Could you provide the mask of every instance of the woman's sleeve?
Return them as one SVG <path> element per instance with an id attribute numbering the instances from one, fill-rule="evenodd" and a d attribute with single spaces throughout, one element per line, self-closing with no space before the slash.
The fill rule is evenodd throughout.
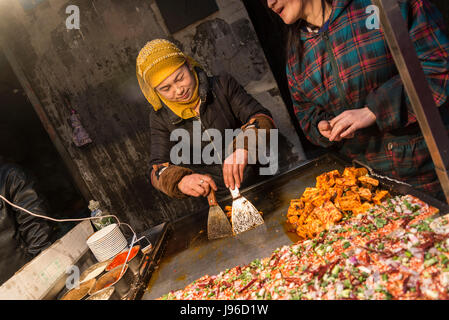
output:
<path id="1" fill-rule="evenodd" d="M 294 112 L 305 135 L 309 141 L 316 145 L 327 147 L 333 146 L 335 143 L 321 135 L 318 129 L 318 123 L 323 120 L 328 120 L 333 119 L 331 115 L 325 112 L 321 106 L 305 99 L 298 89 L 297 83 L 292 73 L 290 65 L 287 65 L 286 71 L 289 88 L 293 104 Z"/>
<path id="2" fill-rule="evenodd" d="M 400 4 L 404 15 L 411 17 L 409 21 L 409 33 L 424 71 L 434 99 L 437 106 L 441 106 L 447 99 L 449 92 L 449 42 L 447 37 L 443 32 L 443 21 L 441 15 L 434 5 L 427 0 L 412 0 Z M 368 107 L 377 117 L 376 123 L 381 131 L 385 132 L 405 126 L 409 122 L 409 117 L 405 116 L 408 113 L 412 115 L 413 111 L 402 81 L 399 74 L 373 91 L 367 96 L 366 103 Z M 403 103 L 405 97 L 406 110 Z"/>
<path id="3" fill-rule="evenodd" d="M 259 141 L 260 130 L 265 131 L 265 151 L 270 148 L 271 139 L 270 130 L 276 128 L 276 126 L 269 110 L 265 108 L 244 89 L 233 77 L 228 74 L 222 74 L 220 77 L 220 81 L 227 99 L 234 114 L 243 125 L 241 127 L 242 131 L 227 148 L 227 157 L 239 147 L 240 147 L 248 151 L 250 163 L 255 163 L 256 159 L 258 159 Z M 246 136 L 248 130 L 253 130 L 256 138 L 252 144 Z"/>
<path id="4" fill-rule="evenodd" d="M 181 199 L 187 197 L 178 188 L 178 184 L 184 176 L 194 173 L 192 170 L 184 167 L 171 164 L 170 157 L 170 132 L 157 117 L 156 113 L 152 113 L 150 117 L 151 146 L 150 149 L 150 176 L 153 187 L 169 196 L 169 197 Z"/>

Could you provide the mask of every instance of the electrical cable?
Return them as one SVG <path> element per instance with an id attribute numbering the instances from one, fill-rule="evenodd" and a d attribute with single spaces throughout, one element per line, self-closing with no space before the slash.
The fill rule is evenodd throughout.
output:
<path id="1" fill-rule="evenodd" d="M 123 265 L 119 278 L 123 275 L 125 267 L 134 244 L 144 238 L 144 236 L 138 239 L 137 238 L 136 234 L 130 225 L 125 223 L 121 223 L 119 219 L 114 215 L 108 215 L 97 217 L 78 218 L 74 219 L 57 219 L 33 213 L 28 210 L 21 207 L 11 202 L 2 195 L 0 193 L 0 198 L 4 201 L 11 206 L 24 212 L 28 214 L 39 218 L 48 220 L 56 222 L 75 222 L 91 220 L 101 219 L 109 217 L 112 217 L 116 219 L 118 223 L 118 226 L 122 225 L 126 225 L 131 231 L 133 235 L 128 252 L 128 254 Z"/>

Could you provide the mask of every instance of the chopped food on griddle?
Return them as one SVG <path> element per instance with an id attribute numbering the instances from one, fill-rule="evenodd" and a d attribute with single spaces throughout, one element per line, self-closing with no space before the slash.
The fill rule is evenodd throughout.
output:
<path id="1" fill-rule="evenodd" d="M 339 224 L 333 225 L 319 233 L 315 239 L 302 240 L 292 245 L 276 249 L 271 256 L 260 260 L 256 259 L 249 264 L 228 269 L 214 276 L 205 275 L 181 290 L 172 291 L 159 299 L 261 299 L 265 300 L 278 299 L 449 299 L 449 217 L 433 218 L 439 211 L 410 195 L 391 198 L 371 208 L 364 214 L 346 218 Z M 302 202 L 297 201 L 296 205 L 306 207 Z"/>

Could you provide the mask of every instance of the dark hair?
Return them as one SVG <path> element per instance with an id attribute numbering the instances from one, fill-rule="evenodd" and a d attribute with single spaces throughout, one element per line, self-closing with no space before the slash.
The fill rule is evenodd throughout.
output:
<path id="1" fill-rule="evenodd" d="M 302 55 L 303 47 L 299 34 L 301 29 L 308 25 L 307 21 L 300 19 L 293 24 L 287 26 L 287 33 L 286 54 L 288 59 L 292 49 L 296 50 L 294 54 L 296 57 L 296 59 L 301 60 Z M 325 21 L 325 2 L 332 4 L 332 0 L 321 0 L 321 5 L 323 13 L 323 24 Z"/>

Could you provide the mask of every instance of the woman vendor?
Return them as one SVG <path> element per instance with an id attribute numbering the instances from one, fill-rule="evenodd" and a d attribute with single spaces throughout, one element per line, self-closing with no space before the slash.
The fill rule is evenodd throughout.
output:
<path id="1" fill-rule="evenodd" d="M 288 27 L 287 59 L 287 76 L 296 116 L 303 131 L 311 142 L 322 147 L 334 147 L 345 158 L 360 160 L 379 172 L 398 180 L 406 182 L 418 189 L 432 194 L 441 199 L 445 199 L 429 152 L 382 31 L 373 21 L 372 2 L 367 0 L 267 0 L 268 7 L 278 15 Z M 436 104 L 447 128 L 449 123 L 447 98 L 449 91 L 449 41 L 443 30 L 443 22 L 439 11 L 427 0 L 398 1 L 400 8 L 408 26 L 409 32 L 430 87 Z"/>
<path id="2" fill-rule="evenodd" d="M 172 198 L 178 198 L 207 196 L 211 189 L 218 191 L 218 195 L 229 193 L 228 188 L 241 187 L 250 182 L 250 177 L 255 177 L 254 166 L 248 166 L 248 157 L 252 154 L 247 150 L 257 147 L 249 140 L 241 145 L 236 143 L 236 137 L 231 145 L 225 146 L 225 130 L 242 128 L 243 132 L 253 129 L 257 136 L 261 129 L 274 129 L 274 124 L 270 112 L 264 108 L 254 99 L 229 75 L 224 75 L 209 77 L 197 62 L 185 54 L 175 45 L 167 40 L 157 39 L 147 43 L 137 57 L 137 76 L 141 90 L 152 107 L 150 118 L 151 141 L 150 160 L 152 185 Z M 177 128 L 189 135 L 187 161 L 177 164 L 177 159 L 171 159 L 173 149 L 179 142 L 170 138 Z M 193 158 L 203 155 L 202 150 L 208 145 L 212 145 L 218 156 L 218 162 L 206 163 L 202 160 L 194 162 Z M 211 137 L 204 139 L 211 129 L 218 130 L 222 138 L 221 144 Z M 199 136 L 195 130 L 201 130 L 199 149 L 197 141 L 192 141 Z M 224 159 L 225 150 L 234 147 Z"/>

